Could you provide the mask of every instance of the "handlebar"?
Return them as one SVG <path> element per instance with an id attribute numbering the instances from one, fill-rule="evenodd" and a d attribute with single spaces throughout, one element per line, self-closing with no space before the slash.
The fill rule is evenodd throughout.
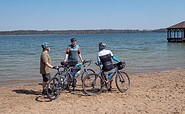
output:
<path id="1" fill-rule="evenodd" d="M 100 68 L 101 70 L 101 68 L 100 64 L 96 63 L 95 64 Z"/>
<path id="2" fill-rule="evenodd" d="M 61 65 L 61 67 L 66 68 L 64 67 L 69 67 L 69 63 L 67 62 L 61 62 L 62 67 Z"/>
<path id="3" fill-rule="evenodd" d="M 86 65 L 84 64 L 89 63 L 87 66 L 89 66 L 92 62 L 92 60 L 87 61 L 85 60 L 81 63 L 76 64 L 77 66 Z M 71 66 L 69 64 L 71 63 L 67 62 L 61 62 L 62 67 L 66 67 L 69 68 Z"/>
<path id="4" fill-rule="evenodd" d="M 54 66 L 53 69 L 59 69 L 64 66 Z M 56 68 L 57 67 L 59 68 Z"/>
<path id="5" fill-rule="evenodd" d="M 92 62 L 92 60 L 86 61 L 85 59 L 82 63 L 83 65 L 87 63 L 90 63 L 86 66 L 89 66 Z"/>
<path id="6" fill-rule="evenodd" d="M 57 67 L 59 68 L 55 68 L 58 66 L 55 66 L 52 68 L 55 69 L 59 72 L 59 69 L 63 67 L 64 66 L 59 66 Z"/>

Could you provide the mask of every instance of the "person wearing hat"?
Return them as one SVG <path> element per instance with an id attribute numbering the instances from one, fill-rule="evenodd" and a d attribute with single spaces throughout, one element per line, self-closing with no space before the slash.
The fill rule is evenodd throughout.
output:
<path id="1" fill-rule="evenodd" d="M 43 89 L 42 94 L 46 94 L 46 89 L 48 89 L 46 85 L 47 85 L 47 82 L 51 79 L 51 75 L 50 72 L 51 74 L 51 69 L 59 68 L 56 66 L 52 66 L 51 63 L 51 58 L 49 54 L 50 48 L 51 50 L 50 46 L 51 47 L 49 43 L 46 42 L 41 45 L 41 46 L 43 50 L 41 53 L 40 60 L 40 74 L 42 74 L 43 81 L 42 85 Z"/>
<path id="2" fill-rule="evenodd" d="M 99 50 L 97 59 L 98 65 L 102 65 L 101 64 L 103 65 L 102 69 L 105 74 L 108 74 L 107 83 L 111 84 L 110 85 L 109 89 L 107 90 L 111 91 L 112 87 L 112 75 L 113 77 L 112 69 L 114 68 L 113 64 L 112 59 L 117 62 L 120 62 L 120 60 L 114 56 L 113 57 L 113 53 L 109 50 L 104 49 L 106 48 L 106 44 L 101 42 L 100 44 L 99 42 Z"/>

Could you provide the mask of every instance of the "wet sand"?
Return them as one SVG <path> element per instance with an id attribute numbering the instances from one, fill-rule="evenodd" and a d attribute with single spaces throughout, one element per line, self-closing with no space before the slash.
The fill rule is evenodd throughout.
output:
<path id="1" fill-rule="evenodd" d="M 82 91 L 80 86 L 75 93 L 71 93 L 64 91 L 59 97 L 59 98 L 50 102 L 48 99 L 41 95 L 41 86 L 37 84 L 29 84 L 10 86 L 0 86 L 0 92 L 1 90 L 0 99 L 0 113 L 3 114 L 64 114 L 69 114 L 67 113 L 74 114 L 86 114 L 90 113 L 95 114 L 114 114 L 112 113 L 121 114 L 181 114 L 185 114 L 185 70 L 172 70 L 168 71 L 164 71 L 151 73 L 129 74 L 131 81 L 131 86 L 130 90 L 125 93 L 120 93 L 114 85 L 112 93 L 110 92 L 104 92 L 99 95 L 95 96 L 86 96 Z"/>

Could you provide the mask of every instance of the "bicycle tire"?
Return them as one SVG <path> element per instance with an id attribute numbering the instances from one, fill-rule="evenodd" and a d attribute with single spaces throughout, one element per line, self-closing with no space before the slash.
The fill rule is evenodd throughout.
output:
<path id="1" fill-rule="evenodd" d="M 85 93 L 90 96 L 97 95 L 101 93 L 102 91 L 102 87 L 103 87 L 102 83 L 102 79 L 99 75 L 98 77 L 98 74 L 94 73 L 90 74 L 89 74 L 85 76 L 82 83 L 82 87 Z"/>
<path id="2" fill-rule="evenodd" d="M 115 81 L 117 89 L 122 93 L 127 91 L 130 87 L 130 79 L 127 73 L 126 73 L 122 71 L 121 73 L 119 70 L 115 78 Z"/>
<path id="3" fill-rule="evenodd" d="M 85 72 L 86 74 L 87 75 L 93 73 L 95 73 L 95 71 L 91 69 L 87 69 L 87 72 L 84 71 L 81 76 L 81 82 L 83 82 L 84 76 Z"/>
<path id="4" fill-rule="evenodd" d="M 60 83 L 59 79 L 54 77 L 54 78 L 51 79 L 48 83 L 47 96 L 50 100 L 54 100 L 58 98 L 60 94 L 61 90 L 60 92 L 61 87 L 60 89 Z"/>

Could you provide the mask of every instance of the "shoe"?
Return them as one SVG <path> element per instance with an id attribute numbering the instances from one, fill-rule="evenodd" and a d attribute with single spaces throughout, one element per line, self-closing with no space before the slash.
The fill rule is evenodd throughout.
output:
<path id="1" fill-rule="evenodd" d="M 64 89 L 67 90 L 68 89 L 68 85 L 66 84 L 64 84 Z"/>
<path id="2" fill-rule="evenodd" d="M 52 93 L 52 91 L 49 87 L 48 89 L 48 93 Z"/>
<path id="3" fill-rule="evenodd" d="M 42 95 L 47 95 L 47 91 L 45 89 L 42 91 Z"/>
<path id="4" fill-rule="evenodd" d="M 73 82 L 72 87 L 76 87 L 76 83 L 74 83 Z"/>
<path id="5" fill-rule="evenodd" d="M 111 85 L 108 89 L 108 91 L 110 91 L 111 93 L 112 89 L 112 87 Z"/>

